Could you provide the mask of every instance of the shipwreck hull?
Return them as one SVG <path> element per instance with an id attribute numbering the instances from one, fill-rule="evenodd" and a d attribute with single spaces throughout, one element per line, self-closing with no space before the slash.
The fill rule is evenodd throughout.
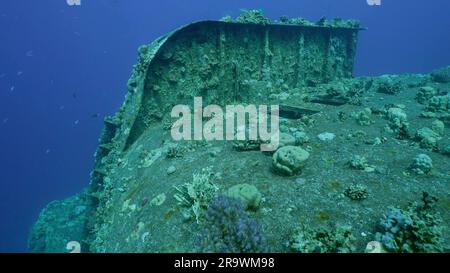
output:
<path id="1" fill-rule="evenodd" d="M 124 104 L 115 116 L 106 118 L 105 125 L 96 158 L 96 167 L 93 173 L 92 188 L 101 190 L 102 180 L 107 171 L 105 169 L 108 161 L 102 158 L 113 150 L 119 153 L 131 146 L 153 122 L 159 122 L 169 115 L 172 107 L 177 104 L 191 104 L 194 96 L 202 96 L 204 103 L 212 103 L 222 105 L 233 102 L 267 103 L 270 94 L 282 91 L 291 92 L 298 92 L 298 88 L 329 82 L 333 80 L 352 77 L 358 34 L 361 28 L 350 28 L 284 25 L 268 25 L 233 23 L 214 21 L 202 21 L 185 26 L 172 32 L 139 49 L 139 60 L 128 83 L 128 93 Z"/>
<path id="2" fill-rule="evenodd" d="M 69 204 L 74 209 L 79 205 L 86 206 L 81 222 L 77 222 L 77 230 L 86 235 L 82 240 L 86 245 L 84 251 L 113 251 L 113 248 L 102 248 L 97 240 L 99 230 L 105 225 L 105 216 L 111 212 L 111 192 L 116 182 L 109 178 L 123 162 L 122 158 L 144 133 L 167 119 L 173 106 L 177 104 L 192 104 L 193 96 L 201 96 L 205 104 L 212 103 L 222 105 L 237 102 L 261 104 L 268 103 L 272 94 L 287 93 L 301 93 L 303 87 L 310 87 L 341 79 L 351 78 L 352 74 L 359 28 L 353 28 L 266 24 L 249 24 L 214 21 L 202 21 L 182 27 L 156 40 L 152 43 L 139 48 L 139 59 L 133 70 L 124 104 L 115 115 L 106 118 L 98 149 L 95 156 L 95 165 L 92 175 L 87 198 L 80 204 Z M 33 250 L 46 251 L 45 247 L 33 244 Z M 65 245 L 60 245 L 60 252 L 66 251 Z M 94 249 L 89 249 L 89 245 L 96 241 Z M 58 246 L 52 246 L 51 251 L 58 251 Z M 66 236 L 67 230 L 63 226 L 64 234 L 58 237 Z M 45 236 L 46 232 L 40 231 L 39 237 Z"/>
<path id="3" fill-rule="evenodd" d="M 242 24 L 213 21 L 205 21 L 191 24 L 176 31 L 163 38 L 157 48 L 153 49 L 148 65 L 133 85 L 138 87 L 134 90 L 139 94 L 139 111 L 131 128 L 126 147 L 131 145 L 147 127 L 149 121 L 162 119 L 176 103 L 191 104 L 193 96 L 201 96 L 204 102 L 222 105 L 233 102 L 266 103 L 271 93 L 288 92 L 298 92 L 298 88 L 325 83 L 338 79 L 352 77 L 353 66 L 357 42 L 357 33 L 361 29 L 311 26 Z"/>

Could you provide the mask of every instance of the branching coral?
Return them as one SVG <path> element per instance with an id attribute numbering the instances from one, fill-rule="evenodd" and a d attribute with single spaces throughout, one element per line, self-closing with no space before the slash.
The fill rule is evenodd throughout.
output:
<path id="1" fill-rule="evenodd" d="M 207 208 L 211 200 L 217 195 L 218 187 L 213 181 L 214 175 L 210 167 L 205 168 L 199 173 L 194 174 L 192 182 L 183 184 L 180 188 L 175 186 L 177 193 L 173 196 L 178 202 L 180 206 L 185 207 L 190 209 L 188 213 L 193 213 L 198 223 L 202 219 Z"/>
<path id="2" fill-rule="evenodd" d="M 381 77 L 380 78 L 380 82 L 379 82 L 377 90 L 378 92 L 387 94 L 394 95 L 398 93 L 402 90 L 402 87 L 400 83 L 389 76 L 383 76 Z"/>
<path id="3" fill-rule="evenodd" d="M 236 199 L 220 195 L 212 201 L 206 213 L 201 242 L 202 250 L 208 252 L 235 253 L 251 253 L 268 252 L 270 250 L 263 235 L 261 226 L 246 212 L 244 203 Z"/>
<path id="4" fill-rule="evenodd" d="M 352 229 L 348 226 L 337 225 L 335 228 L 323 228 L 313 229 L 303 226 L 295 233 L 290 244 L 292 250 L 302 253 L 348 253 L 355 250 L 354 242 L 355 238 L 352 234 Z"/>
<path id="5" fill-rule="evenodd" d="M 389 122 L 388 124 L 388 128 L 395 133 L 397 138 L 400 139 L 406 139 L 410 138 L 409 125 L 407 121 L 407 116 L 405 112 L 400 108 L 399 108 L 393 107 L 395 108 L 389 108 L 387 112 L 387 118 Z"/>
<path id="6" fill-rule="evenodd" d="M 354 184 L 352 185 L 344 191 L 344 195 L 353 200 L 361 200 L 366 199 L 369 195 L 368 189 L 364 186 L 360 184 Z"/>
<path id="7" fill-rule="evenodd" d="M 412 203 L 404 210 L 397 208 L 391 208 L 384 216 L 381 220 L 379 226 L 379 231 L 376 235 L 376 240 L 380 241 L 389 252 L 405 252 L 409 253 L 422 252 L 443 252 L 442 231 L 440 226 L 441 220 L 439 215 L 433 211 L 437 199 L 424 192 L 422 199 L 422 204 Z"/>
<path id="8" fill-rule="evenodd" d="M 263 11 L 261 10 L 242 10 L 240 15 L 236 20 L 236 22 L 243 23 L 262 24 L 269 24 L 271 23 L 269 19 L 265 17 Z"/>

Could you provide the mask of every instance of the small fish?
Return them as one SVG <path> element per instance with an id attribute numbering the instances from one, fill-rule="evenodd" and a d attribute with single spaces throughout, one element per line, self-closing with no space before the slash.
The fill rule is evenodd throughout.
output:
<path id="1" fill-rule="evenodd" d="M 97 118 L 101 115 L 99 113 L 95 113 L 91 115 L 91 118 Z"/>
<path id="2" fill-rule="evenodd" d="M 17 74 L 17 76 L 20 76 L 24 73 L 22 71 L 18 71 Z"/>
<path id="3" fill-rule="evenodd" d="M 46 149 L 45 154 L 48 154 L 52 151 L 50 149 Z"/>
<path id="4" fill-rule="evenodd" d="M 6 75 L 7 74 L 4 73 L 0 74 L 0 78 L 4 78 Z"/>
<path id="5" fill-rule="evenodd" d="M 74 92 L 73 91 L 72 96 L 75 100 L 77 98 L 77 94 Z"/>
<path id="6" fill-rule="evenodd" d="M 79 123 L 79 120 L 77 120 L 73 123 L 76 125 L 80 124 Z"/>
<path id="7" fill-rule="evenodd" d="M 33 53 L 34 55 L 33 50 L 30 50 L 26 52 L 26 56 L 29 57 L 33 57 Z"/>
<path id="8" fill-rule="evenodd" d="M 10 92 L 13 92 L 15 90 L 15 86 L 11 86 L 10 88 Z"/>
<path id="9" fill-rule="evenodd" d="M 9 118 L 4 118 L 2 122 L 4 123 L 2 124 L 6 124 L 9 120 Z"/>

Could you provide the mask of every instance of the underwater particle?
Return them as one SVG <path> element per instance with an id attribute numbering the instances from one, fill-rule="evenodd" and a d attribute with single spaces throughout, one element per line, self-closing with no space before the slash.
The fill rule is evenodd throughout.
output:
<path id="1" fill-rule="evenodd" d="M 52 151 L 50 149 L 46 149 L 45 152 L 45 154 L 48 154 Z"/>
<path id="2" fill-rule="evenodd" d="M 248 183 L 245 183 L 241 184 L 235 185 L 228 189 L 226 196 L 237 199 L 241 201 L 245 204 L 247 209 L 252 210 L 257 210 L 259 207 L 261 202 L 262 196 L 258 189 L 253 185 L 247 184 Z"/>
<path id="3" fill-rule="evenodd" d="M 431 171 L 433 167 L 432 160 L 428 155 L 424 154 L 420 154 L 415 157 L 415 158 L 413 162 L 410 166 L 410 170 L 419 175 L 429 174 Z"/>
<path id="4" fill-rule="evenodd" d="M 166 198 L 166 197 L 165 193 L 162 193 L 160 194 L 155 197 L 150 201 L 150 205 L 155 206 L 160 206 L 165 202 Z"/>
<path id="5" fill-rule="evenodd" d="M 367 198 L 369 195 L 368 189 L 364 185 L 358 184 L 353 184 L 344 191 L 344 195 L 351 199 L 352 200 L 359 201 Z"/>
<path id="6" fill-rule="evenodd" d="M 2 121 L 3 124 L 6 124 L 9 120 L 9 118 L 4 118 Z"/>
<path id="7" fill-rule="evenodd" d="M 10 88 L 10 92 L 13 92 L 15 90 L 15 86 L 11 86 Z"/>
<path id="8" fill-rule="evenodd" d="M 22 71 L 18 71 L 16 74 L 18 76 L 20 76 L 24 73 Z"/>
<path id="9" fill-rule="evenodd" d="M 78 125 L 79 124 L 79 120 L 75 120 L 74 123 L 74 125 Z"/>
<path id="10" fill-rule="evenodd" d="M 377 241 L 372 241 L 368 243 L 365 249 L 364 253 L 387 253 L 387 251 L 386 251 L 381 243 Z"/>
<path id="11" fill-rule="evenodd" d="M 24 54 L 28 57 L 33 57 L 34 53 L 33 50 L 29 50 Z"/>
<path id="12" fill-rule="evenodd" d="M 333 228 L 328 227 L 326 228 L 318 228 L 314 229 L 303 225 L 295 231 L 289 244 L 291 249 L 296 252 L 303 253 L 349 253 L 355 251 L 354 241 L 355 243 L 355 238 L 352 233 L 352 229 L 350 226 L 338 225 Z"/>
<path id="13" fill-rule="evenodd" d="M 169 166 L 167 169 L 166 173 L 169 175 L 170 175 L 176 172 L 176 167 L 172 165 L 173 166 Z"/>
<path id="14" fill-rule="evenodd" d="M 443 68 L 434 70 L 431 74 L 431 77 L 433 81 L 440 83 L 446 83 L 450 82 L 450 66 L 448 66 Z"/>
<path id="15" fill-rule="evenodd" d="M 331 141 L 337 136 L 333 133 L 326 132 L 319 134 L 317 137 L 322 141 Z"/>
<path id="16" fill-rule="evenodd" d="M 273 166 L 276 172 L 282 174 L 289 175 L 293 175 L 299 173 L 304 166 L 306 162 L 310 155 L 307 151 L 299 147 L 295 146 L 286 146 L 277 150 L 273 156 Z"/>
<path id="17" fill-rule="evenodd" d="M 7 74 L 4 73 L 0 74 L 0 78 L 4 78 L 6 75 Z"/>

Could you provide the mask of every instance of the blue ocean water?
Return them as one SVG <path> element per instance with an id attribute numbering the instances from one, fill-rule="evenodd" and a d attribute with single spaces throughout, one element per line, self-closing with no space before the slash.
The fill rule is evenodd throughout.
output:
<path id="1" fill-rule="evenodd" d="M 81 6 L 68 6 L 65 0 L 5 0 L 0 3 L 0 219 L 0 252 L 27 252 L 26 242 L 29 230 L 42 208 L 52 200 L 65 198 L 78 192 L 89 184 L 89 174 L 93 166 L 93 159 L 104 116 L 114 113 L 122 103 L 131 69 L 136 60 L 138 46 L 150 42 L 156 38 L 184 24 L 203 19 L 218 19 L 225 15 L 236 17 L 241 9 L 261 8 L 269 18 L 276 19 L 283 14 L 292 17 L 300 16 L 316 22 L 323 14 L 329 18 L 337 17 L 359 19 L 368 30 L 361 33 L 356 59 L 355 75 L 377 75 L 389 73 L 426 73 L 450 63 L 450 19 L 448 15 L 450 4 L 449 0 L 381 0 L 381 6 L 369 6 L 365 0 L 305 0 L 253 1 L 233 0 L 221 1 L 193 0 L 189 1 L 175 0 L 158 1 L 140 0 L 81 0 Z"/>

